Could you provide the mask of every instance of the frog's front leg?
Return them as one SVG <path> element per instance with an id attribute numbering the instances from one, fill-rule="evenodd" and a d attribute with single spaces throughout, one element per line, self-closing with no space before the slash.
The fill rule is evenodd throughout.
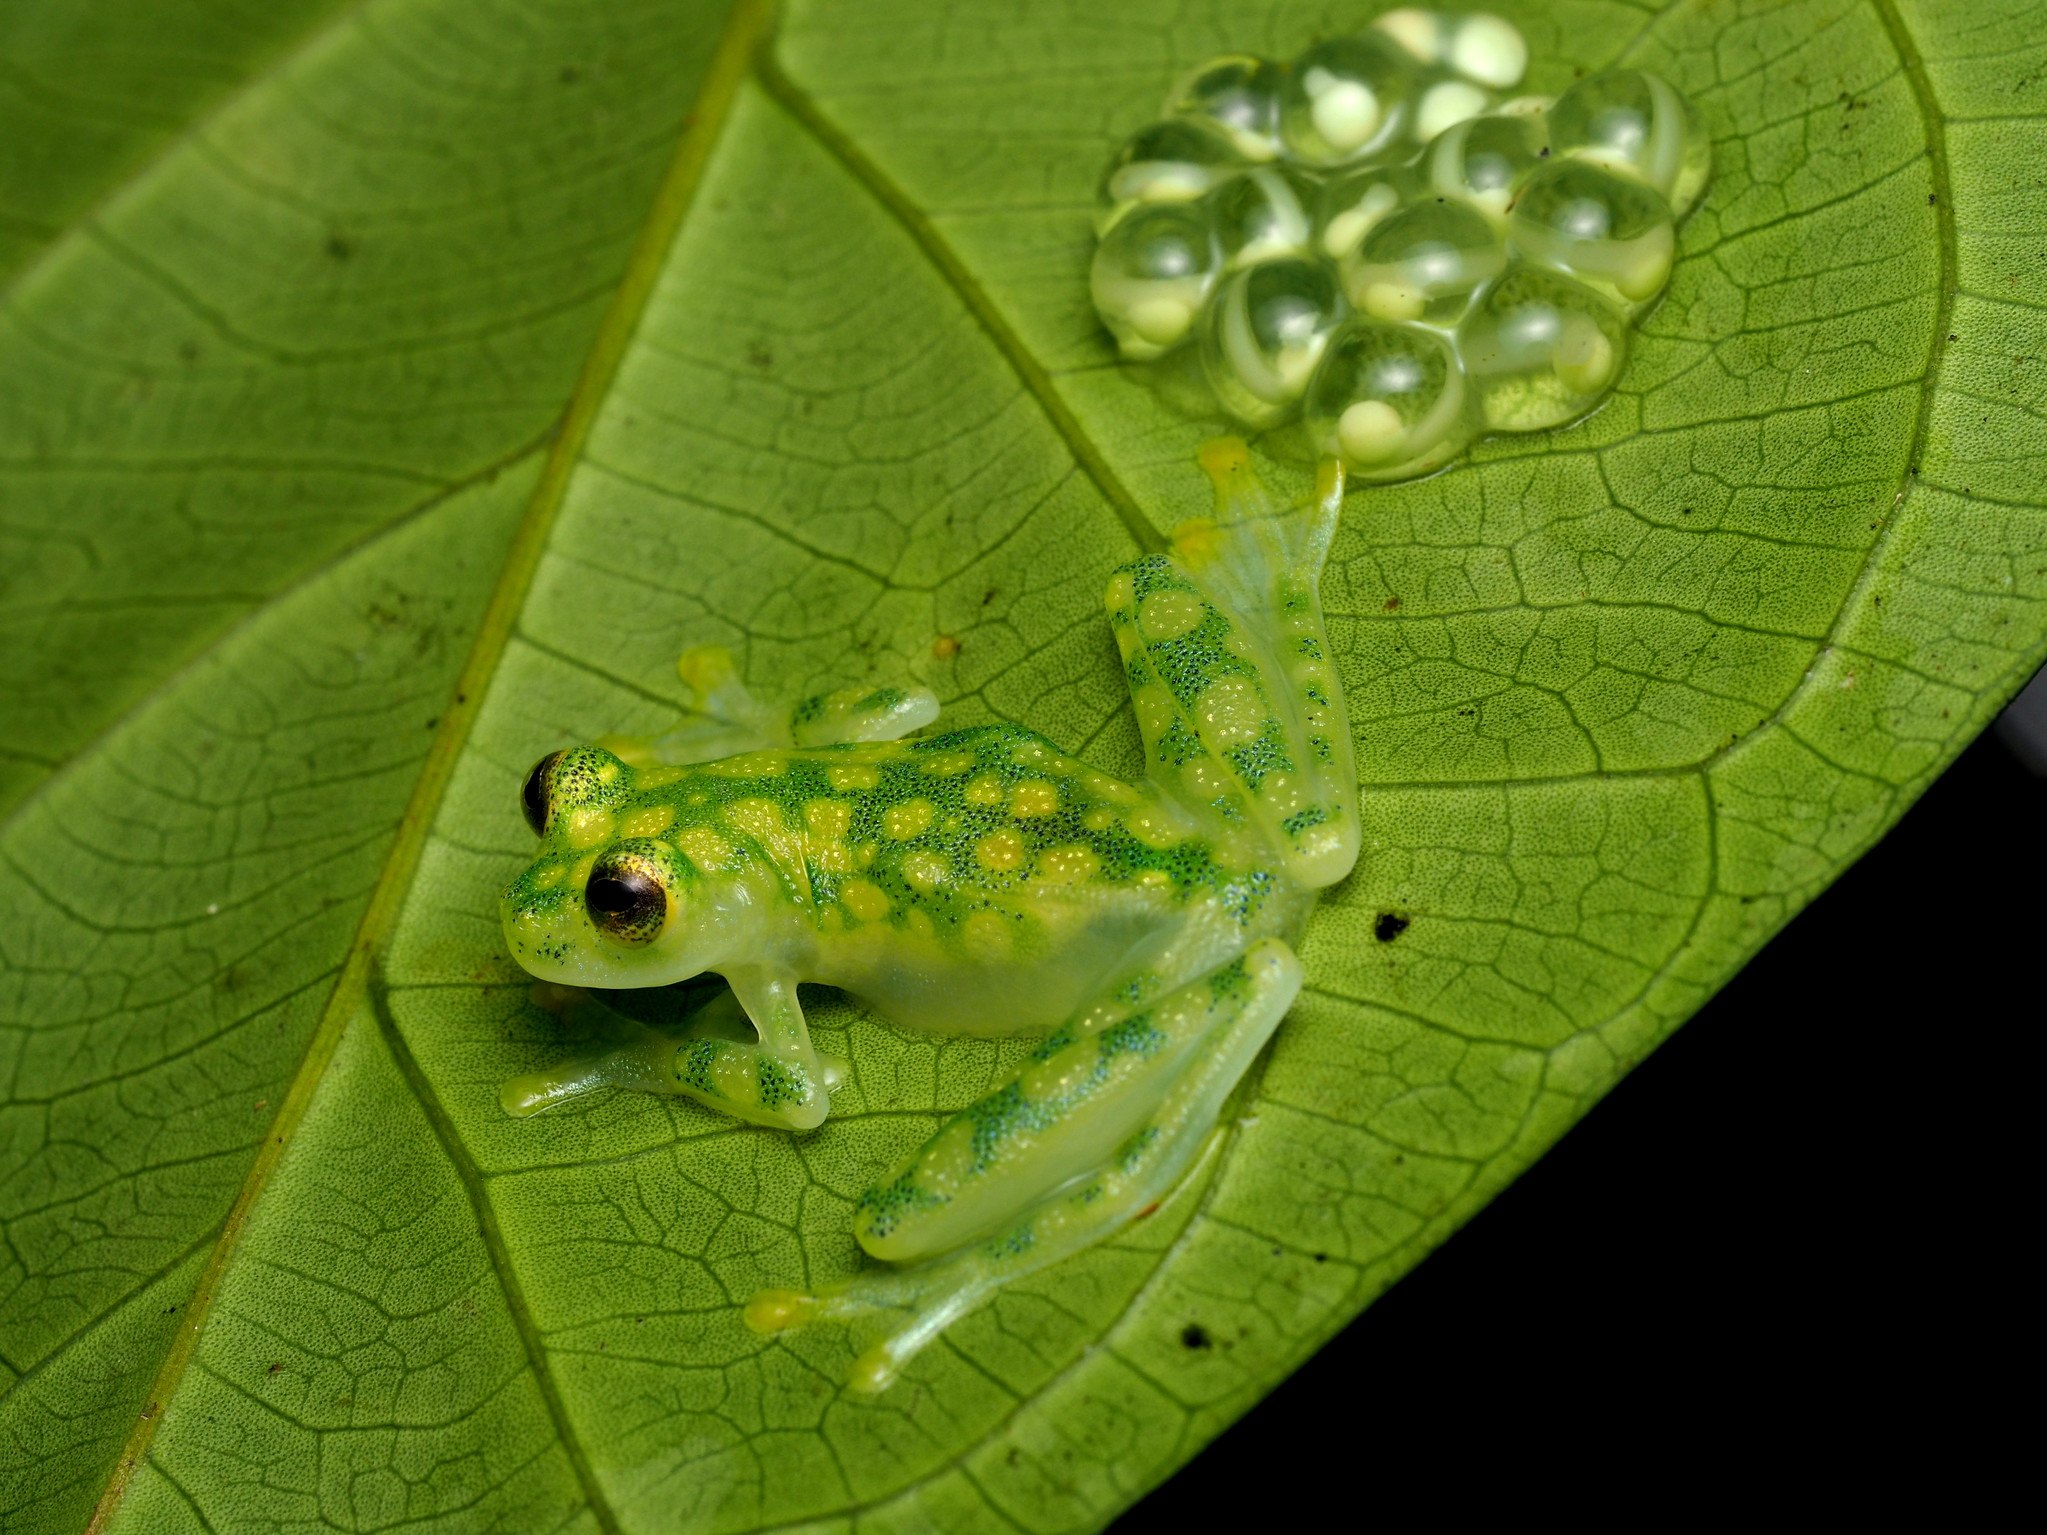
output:
<path id="1" fill-rule="evenodd" d="M 626 1017 L 585 991 L 566 995 L 566 1011 L 579 1012 L 607 1038 L 618 1042 L 504 1083 L 500 1096 L 504 1109 L 522 1117 L 600 1087 L 690 1097 L 729 1114 L 758 1123 L 796 1131 L 815 1129 L 829 1113 L 829 1091 L 843 1074 L 843 1064 L 817 1054 L 808 1037 L 794 978 L 768 967 L 736 967 L 725 974 L 731 989 L 690 1017 L 688 1032 L 678 1038 Z M 756 1039 L 734 1038 L 750 1025 Z"/>
<path id="2" fill-rule="evenodd" d="M 741 680 L 732 654 L 722 646 L 700 646 L 684 652 L 676 668 L 690 695 L 682 719 L 663 733 L 645 737 L 609 736 L 599 743 L 633 766 L 707 762 L 768 748 L 895 740 L 936 720 L 940 705 L 928 690 L 916 687 L 848 688 L 808 697 L 787 708 L 757 700 Z"/>
<path id="3" fill-rule="evenodd" d="M 1135 1012 L 1095 1011 L 1091 1025 L 1069 1025 L 1048 1038 L 1009 1082 L 951 1119 L 890 1178 L 864 1195 L 855 1216 L 855 1235 L 869 1254 L 912 1267 L 868 1275 L 815 1294 L 768 1290 L 753 1297 L 745 1313 L 750 1326 L 767 1334 L 817 1319 L 853 1317 L 873 1309 L 910 1309 L 908 1320 L 862 1355 L 852 1378 L 859 1389 L 880 1390 L 940 1331 L 1007 1283 L 1079 1251 L 1154 1208 L 1179 1181 L 1210 1139 L 1223 1103 L 1301 987 L 1301 965 L 1285 943 L 1267 938 L 1237 958 Z"/>

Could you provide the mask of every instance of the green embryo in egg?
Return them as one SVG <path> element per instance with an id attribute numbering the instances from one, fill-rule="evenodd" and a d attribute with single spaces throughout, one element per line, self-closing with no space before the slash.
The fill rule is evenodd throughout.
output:
<path id="1" fill-rule="evenodd" d="M 1128 139 L 1101 181 L 1091 289 L 1096 310 L 1126 361 L 1147 363 L 1189 346 L 1222 412 L 1260 431 L 1300 422 L 1313 452 L 1337 455 L 1360 479 L 1393 481 L 1438 469 L 1483 433 L 1535 431 L 1567 423 L 1596 408 L 1618 381 L 1633 326 L 1670 282 L 1680 222 L 1703 195 L 1711 148 L 1696 109 L 1665 79 L 1624 68 L 1586 76 L 1558 97 L 1502 97 L 1520 83 L 1529 59 L 1520 33 L 1499 17 L 1406 9 L 1385 13 L 1360 33 L 1323 40 L 1288 62 L 1233 54 L 1199 66 L 1168 96 L 1164 118 Z"/>

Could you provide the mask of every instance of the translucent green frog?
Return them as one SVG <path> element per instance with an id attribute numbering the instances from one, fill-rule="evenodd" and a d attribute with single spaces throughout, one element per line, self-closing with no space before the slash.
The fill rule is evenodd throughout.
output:
<path id="1" fill-rule="evenodd" d="M 1281 511 L 1258 486 L 1240 442 L 1204 449 L 1219 514 L 1177 530 L 1171 548 L 1116 571 L 1105 598 L 1146 749 L 1146 779 L 1130 784 L 1091 768 L 1029 730 L 1002 723 L 913 738 L 939 711 L 924 690 L 845 691 L 776 714 L 747 697 L 723 652 L 695 651 L 682 663 L 698 707 L 663 738 L 554 752 L 534 767 L 521 796 L 542 851 L 502 896 L 503 931 L 517 961 L 542 980 L 576 988 L 660 987 L 713 971 L 731 987 L 681 1039 L 641 1028 L 617 1048 L 506 1085 L 506 1108 L 522 1114 L 599 1085 L 686 1096 L 758 1123 L 804 1132 L 823 1122 L 839 1065 L 814 1051 L 798 999 L 799 982 L 833 984 L 896 1024 L 943 1033 L 1044 1036 L 1010 1080 L 952 1118 L 858 1202 L 854 1234 L 867 1253 L 894 1266 L 817 1295 L 764 1291 L 747 1307 L 760 1332 L 874 1308 L 907 1309 L 910 1318 L 860 1358 L 853 1384 L 880 1390 L 921 1346 L 1001 1284 L 1078 1251 L 1154 1208 L 1203 1152 L 1227 1095 L 1273 1031 L 1302 984 L 1295 943 L 1318 892 L 1352 869 L 1359 839 L 1351 740 L 1317 594 L 1343 491 L 1340 467 L 1326 463 L 1310 508 Z"/>

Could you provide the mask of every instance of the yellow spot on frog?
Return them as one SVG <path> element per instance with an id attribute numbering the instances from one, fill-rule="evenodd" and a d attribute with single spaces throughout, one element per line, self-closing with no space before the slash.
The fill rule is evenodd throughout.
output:
<path id="1" fill-rule="evenodd" d="M 1115 813 L 1107 807 L 1098 807 L 1087 812 L 1083 818 L 1083 825 L 1088 830 L 1096 832 L 1108 831 L 1115 823 L 1116 819 Z"/>
<path id="2" fill-rule="evenodd" d="M 874 766 L 863 763 L 835 764 L 828 770 L 827 777 L 833 788 L 841 792 L 849 792 L 871 789 L 879 784 L 879 774 Z"/>
<path id="3" fill-rule="evenodd" d="M 1174 846 L 1181 840 L 1180 831 L 1168 816 L 1155 809 L 1147 809 L 1127 817 L 1125 827 L 1135 839 L 1156 850 L 1163 850 Z"/>
<path id="4" fill-rule="evenodd" d="M 779 776 L 787 770 L 788 760 L 780 751 L 763 750 L 744 753 L 699 765 L 698 771 L 731 778 L 767 778 Z"/>
<path id="5" fill-rule="evenodd" d="M 976 760 L 971 754 L 960 752 L 940 752 L 926 755 L 922 758 L 922 771 L 929 776 L 938 777 L 955 776 L 970 769 Z"/>
<path id="6" fill-rule="evenodd" d="M 1140 616 L 1140 625 L 1146 639 L 1153 642 L 1168 641 L 1182 637 L 1197 627 L 1204 617 L 1205 605 L 1199 597 L 1190 592 L 1166 590 L 1153 593 L 1145 599 Z"/>
<path id="7" fill-rule="evenodd" d="M 888 898 L 880 889 L 864 880 L 850 880 L 840 888 L 840 901 L 853 915 L 863 921 L 876 921 L 887 914 L 891 904 Z"/>
<path id="8" fill-rule="evenodd" d="M 1200 737 L 1214 750 L 1223 751 L 1256 739 L 1269 716 L 1266 701 L 1257 687 L 1243 677 L 1225 677 L 1210 685 L 1199 699 L 1196 712 Z"/>
<path id="9" fill-rule="evenodd" d="M 1017 785 L 1011 796 L 1011 813 L 1019 819 L 1053 814 L 1060 808 L 1058 790 L 1050 783 L 1039 780 L 1029 780 Z"/>
<path id="10" fill-rule="evenodd" d="M 788 845 L 791 840 L 779 805 L 766 798 L 755 797 L 733 802 L 724 808 L 723 817 L 728 824 L 771 850 L 778 850 L 785 859 L 798 851 Z"/>
<path id="11" fill-rule="evenodd" d="M 1079 776 L 1080 785 L 1089 796 L 1099 801 L 1128 808 L 1144 803 L 1144 795 L 1131 785 L 1104 773 L 1091 769 L 1083 769 Z"/>
<path id="12" fill-rule="evenodd" d="M 932 894 L 945 882 L 951 872 L 949 864 L 944 858 L 930 852 L 916 852 L 904 858 L 900 867 L 904 877 L 919 893 Z"/>
<path id="13" fill-rule="evenodd" d="M 649 838 L 658 836 L 673 823 L 676 813 L 672 805 L 645 806 L 629 814 L 619 823 L 620 836 L 631 838 Z"/>
<path id="14" fill-rule="evenodd" d="M 832 873 L 849 873 L 853 864 L 845 840 L 851 822 L 851 806 L 843 802 L 827 800 L 812 800 L 804 808 L 806 854 L 819 868 Z"/>
<path id="15" fill-rule="evenodd" d="M 1100 859 L 1086 846 L 1074 845 L 1050 850 L 1040 856 L 1038 867 L 1039 875 L 1044 879 L 1059 883 L 1081 883 L 1093 877 L 1100 870 Z"/>
<path id="16" fill-rule="evenodd" d="M 567 840 L 570 846 L 579 849 L 589 848 L 611 837 L 615 824 L 612 814 L 608 810 L 586 808 L 573 813 L 568 821 Z"/>
<path id="17" fill-rule="evenodd" d="M 1004 796 L 1001 781 L 993 773 L 983 773 L 968 782 L 963 791 L 963 797 L 968 804 L 987 807 L 994 807 L 1003 804 Z"/>
<path id="18" fill-rule="evenodd" d="M 929 800 L 919 798 L 906 801 L 888 810 L 883 818 L 883 828 L 886 835 L 894 840 L 907 840 L 920 835 L 930 827 L 934 818 L 934 808 Z"/>
<path id="19" fill-rule="evenodd" d="M 1129 608 L 1135 601 L 1134 583 L 1129 573 L 1119 571 L 1110 580 L 1105 591 L 1105 605 L 1113 611 Z"/>
<path id="20" fill-rule="evenodd" d="M 685 767 L 672 765 L 656 765 L 636 770 L 635 787 L 642 790 L 664 787 L 684 777 L 688 771 Z"/>
<path id="21" fill-rule="evenodd" d="M 1163 686 L 1151 682 L 1133 693 L 1132 702 L 1140 727 L 1146 738 L 1154 740 L 1163 735 L 1173 721 L 1173 709 L 1171 696 Z"/>
<path id="22" fill-rule="evenodd" d="M 675 840 L 679 849 L 698 870 L 707 873 L 715 873 L 730 867 L 733 860 L 733 849 L 731 844 L 706 827 L 692 827 L 679 834 Z"/>
<path id="23" fill-rule="evenodd" d="M 808 802 L 803 810 L 806 827 L 816 837 L 841 840 L 850 828 L 851 806 L 842 802 L 821 799 Z"/>
<path id="24" fill-rule="evenodd" d="M 992 872 L 1003 872 L 1014 870 L 1022 863 L 1027 851 L 1024 839 L 1014 830 L 1005 828 L 982 838 L 976 847 L 976 857 L 984 868 Z"/>

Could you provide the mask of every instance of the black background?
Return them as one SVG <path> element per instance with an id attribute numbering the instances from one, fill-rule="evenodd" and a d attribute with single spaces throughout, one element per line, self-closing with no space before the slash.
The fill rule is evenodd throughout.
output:
<path id="1" fill-rule="evenodd" d="M 1359 1527 L 1390 1492 L 1449 1521 L 1503 1503 L 1568 1519 L 1624 1480 L 1652 1476 L 1677 1508 L 1726 1497 L 1762 1516 L 1786 1487 L 1829 1502 L 1829 1485 L 1867 1497 L 1923 1470 L 1933 1439 L 1996 1399 L 1995 1380 L 2020 1367 L 2021 1284 L 2038 1291 L 2002 1230 L 2039 1200 L 1995 1191 L 2034 1160 L 2016 1122 L 2042 1008 L 2047 786 L 1987 733 L 1910 809 L 1903 821 L 1529 1171 L 1252 1411 L 1115 1525 L 1116 1535 L 1195 1529 L 1254 1505 L 1268 1527 Z"/>

